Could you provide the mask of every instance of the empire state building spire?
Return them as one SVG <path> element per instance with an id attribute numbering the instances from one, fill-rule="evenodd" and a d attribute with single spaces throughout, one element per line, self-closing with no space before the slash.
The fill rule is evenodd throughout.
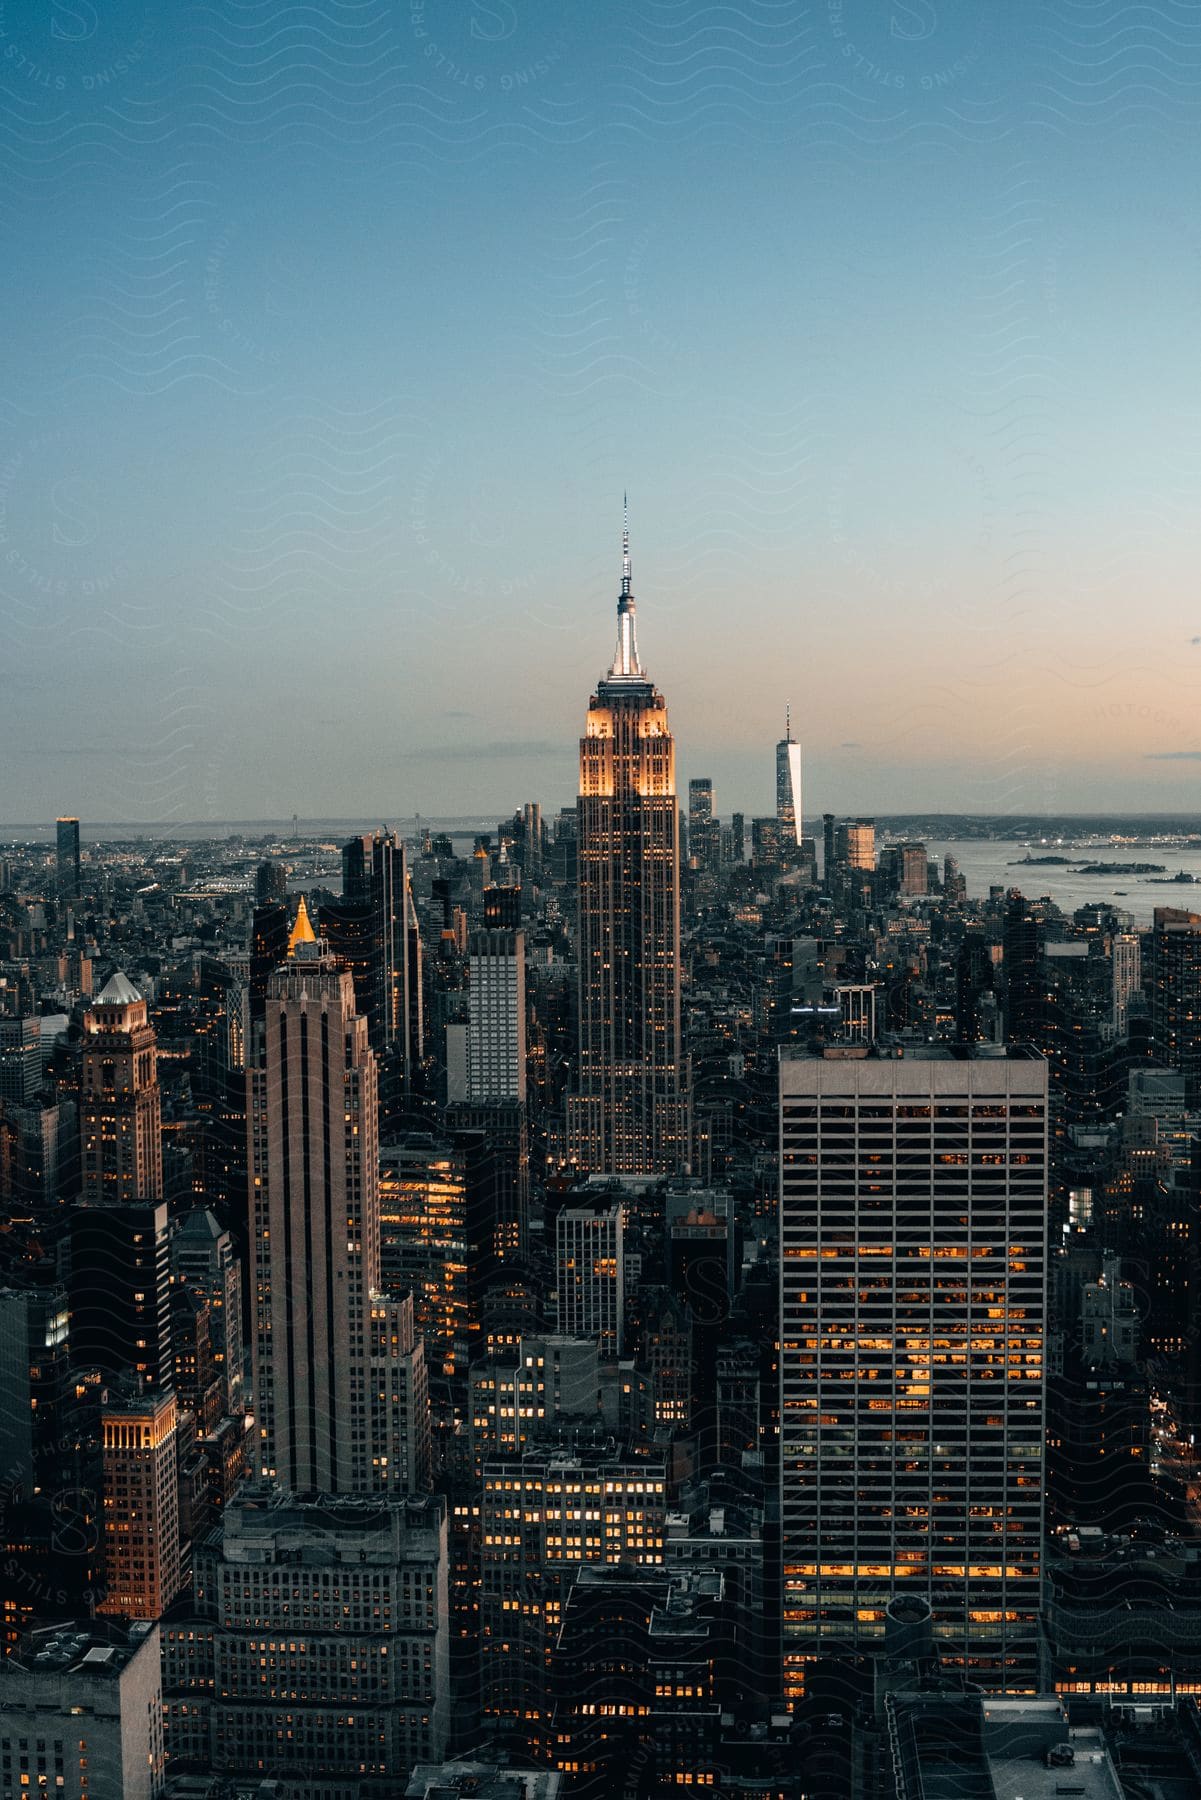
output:
<path id="1" fill-rule="evenodd" d="M 623 495 L 623 556 L 621 589 L 618 601 L 618 627 L 616 651 L 609 678 L 644 679 L 638 655 L 636 632 L 636 607 L 631 588 L 631 568 L 628 519 L 628 496 Z"/>

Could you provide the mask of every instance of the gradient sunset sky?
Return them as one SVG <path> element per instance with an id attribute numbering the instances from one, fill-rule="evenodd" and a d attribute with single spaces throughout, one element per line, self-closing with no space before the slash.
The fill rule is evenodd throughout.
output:
<path id="1" fill-rule="evenodd" d="M 921 0 L 555 5 L 525 0 L 209 0 L 0 6 L 0 197 L 8 249 L 6 377 L 0 397 L 0 819 L 171 820 L 500 813 L 527 799 L 568 803 L 588 693 L 612 654 L 623 489 L 628 487 L 641 652 L 669 702 L 681 776 L 712 776 L 719 810 L 768 811 L 786 702 L 805 747 L 805 811 L 1201 809 L 1200 8 L 1103 0 Z"/>

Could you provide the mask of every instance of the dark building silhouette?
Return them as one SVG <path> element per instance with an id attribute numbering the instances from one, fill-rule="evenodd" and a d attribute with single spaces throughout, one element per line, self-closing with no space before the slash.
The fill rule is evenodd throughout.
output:
<path id="1" fill-rule="evenodd" d="M 1155 908 L 1150 947 L 1151 1010 L 1153 1043 L 1157 1058 L 1184 1075 L 1189 1103 L 1195 1103 L 1201 1088 L 1201 915 L 1174 908 Z"/>
<path id="2" fill-rule="evenodd" d="M 57 820 L 56 833 L 56 869 L 58 898 L 66 905 L 79 898 L 81 879 L 79 821 L 76 817 L 61 817 Z"/>
<path id="3" fill-rule="evenodd" d="M 72 1361 L 77 1368 L 95 1367 L 108 1379 L 130 1370 L 149 1388 L 165 1387 L 171 1382 L 170 1279 L 167 1206 L 162 1202 L 147 1201 L 110 1205 L 80 1205 L 72 1211 L 69 1227 L 70 1257 L 70 1334 Z"/>
<path id="4" fill-rule="evenodd" d="M 406 850 L 396 833 L 384 829 L 350 839 L 342 848 L 343 888 L 341 900 L 322 906 L 319 916 L 320 930 L 331 952 L 352 974 L 357 1009 L 367 1022 L 368 1040 L 380 1063 L 381 1099 L 386 1120 L 394 1113 L 423 1053 L 423 1022 L 420 935 L 409 883 Z"/>

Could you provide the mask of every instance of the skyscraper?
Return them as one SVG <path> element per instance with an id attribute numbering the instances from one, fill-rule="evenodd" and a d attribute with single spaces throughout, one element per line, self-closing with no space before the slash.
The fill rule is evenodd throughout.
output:
<path id="1" fill-rule="evenodd" d="M 1115 1033 L 1119 1038 L 1127 1036 L 1130 1002 L 1141 986 L 1141 939 L 1136 931 L 1114 932 L 1111 947 L 1112 969 L 1112 1021 Z"/>
<path id="2" fill-rule="evenodd" d="M 69 1216 L 71 1349 L 80 1366 L 95 1364 L 109 1379 L 128 1371 L 141 1383 L 158 1390 L 171 1384 L 167 1208 L 163 1200 L 160 1095 L 156 1062 L 156 1034 L 149 1022 L 147 1001 L 121 972 L 116 972 L 85 1014 L 81 1108 L 82 1202 Z"/>
<path id="3" fill-rule="evenodd" d="M 250 1074 L 252 1232 L 255 1414 L 260 1438 L 259 1473 L 289 1490 L 363 1494 L 384 1489 L 404 1492 L 425 1485 L 429 1470 L 428 1412 L 423 1348 L 414 1331 L 412 1301 L 381 1294 L 377 1072 L 364 1018 L 356 1011 L 352 977 L 317 945 L 300 942 L 289 962 L 267 981 L 264 1056 Z"/>
<path id="4" fill-rule="evenodd" d="M 0 1102 L 11 1102 L 19 1106 L 34 1106 L 38 1102 L 42 1085 L 42 1066 L 40 1021 L 36 1016 L 0 1018 Z"/>
<path id="5" fill-rule="evenodd" d="M 104 1563 L 106 1592 L 98 1610 L 115 1616 L 155 1621 L 177 1597 L 182 1580 L 178 1480 L 177 1405 L 174 1393 L 169 1389 L 145 1394 L 134 1392 L 109 1397 L 103 1411 Z"/>
<path id="6" fill-rule="evenodd" d="M 82 1164 L 82 1198 L 87 1202 L 108 1204 L 160 1199 L 162 1195 L 161 1108 L 156 1066 L 156 1034 L 149 1022 L 147 1000 L 119 970 L 95 999 L 85 1017 L 81 1114 Z"/>
<path id="7" fill-rule="evenodd" d="M 468 943 L 469 968 L 466 1097 L 468 1103 L 524 1102 L 526 1098 L 526 1018 L 525 933 L 521 930 L 487 928 L 471 932 Z"/>
<path id="8" fill-rule="evenodd" d="M 56 862 L 57 892 L 60 900 L 68 904 L 77 899 L 80 891 L 80 862 L 79 819 L 74 817 L 61 817 L 57 820 L 56 833 Z"/>
<path id="9" fill-rule="evenodd" d="M 578 832 L 579 1091 L 568 1100 L 568 1154 L 581 1168 L 605 1173 L 674 1172 L 687 1160 L 687 1084 L 681 1044 L 679 838 L 674 752 L 665 701 L 639 664 L 627 530 L 623 542 L 623 573 L 618 605 L 618 638 L 613 664 L 592 695 L 581 745 Z"/>
<path id="10" fill-rule="evenodd" d="M 1158 1058 L 1185 1076 L 1188 1096 L 1193 1103 L 1201 1089 L 1201 916 L 1178 908 L 1156 907 L 1151 938 L 1151 1006 L 1154 1046 Z"/>
<path id="11" fill-rule="evenodd" d="M 861 819 L 842 823 L 837 826 L 835 845 L 835 860 L 850 870 L 861 873 L 874 872 L 876 865 L 875 825 L 873 820 Z"/>
<path id="12" fill-rule="evenodd" d="M 255 907 L 264 907 L 272 903 L 285 901 L 287 894 L 287 867 L 280 861 L 267 859 L 260 862 L 256 869 L 255 886 Z"/>
<path id="13" fill-rule="evenodd" d="M 156 1390 L 171 1385 L 170 1284 L 168 1217 L 166 1203 L 132 1201 L 116 1204 L 82 1204 L 72 1210 L 69 1222 L 70 1260 L 70 1332 L 72 1356 L 78 1367 L 96 1366 L 107 1379 L 129 1372 L 139 1383 Z"/>
<path id="14" fill-rule="evenodd" d="M 224 1411 L 231 1413 L 241 1404 L 245 1373 L 244 1368 L 242 1322 L 243 1270 L 229 1231 L 223 1230 L 211 1210 L 198 1206 L 181 1221 L 170 1243 L 170 1257 L 173 1278 L 209 1305 L 213 1352 L 224 1386 Z"/>
<path id="15" fill-rule="evenodd" d="M 714 815 L 714 788 L 711 778 L 692 778 L 688 788 L 688 849 L 690 861 L 703 870 L 714 872 L 719 858 L 720 830 Z"/>
<path id="16" fill-rule="evenodd" d="M 791 735 L 790 707 L 786 712 L 786 731 L 784 739 L 778 741 L 776 748 L 776 812 L 780 827 L 782 849 L 800 848 L 803 831 L 802 806 L 802 777 L 801 746 Z"/>
<path id="17" fill-rule="evenodd" d="M 405 847 L 395 832 L 383 829 L 350 839 L 342 848 L 343 899 L 321 909 L 320 922 L 331 951 L 341 959 L 353 974 L 357 1008 L 367 1021 L 369 1042 L 379 1060 L 394 1055 L 407 1079 L 422 1053 L 420 953 L 416 914 L 411 895 Z"/>
<path id="18" fill-rule="evenodd" d="M 887 1608 L 903 1595 L 930 1606 L 941 1651 L 969 1679 L 992 1691 L 1035 1688 L 1042 1584 L 1044 1359 L 1047 1232 L 1047 1065 L 1038 1056 L 959 1058 L 933 1048 L 896 1058 L 785 1056 L 780 1065 L 781 1139 L 781 1505 L 785 1683 L 794 1697 L 803 1689 L 806 1662 L 881 1649 Z"/>
<path id="19" fill-rule="evenodd" d="M 595 1340 L 604 1356 L 614 1357 L 622 1354 L 625 1304 L 624 1256 L 624 1208 L 620 1201 L 597 1200 L 563 1207 L 556 1219 L 556 1277 L 559 1332 L 565 1336 Z"/>

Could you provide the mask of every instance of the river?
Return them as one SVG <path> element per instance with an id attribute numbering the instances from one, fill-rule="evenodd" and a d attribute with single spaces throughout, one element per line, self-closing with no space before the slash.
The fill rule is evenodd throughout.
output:
<path id="1" fill-rule="evenodd" d="M 1150 925 L 1155 907 L 1170 906 L 1201 912 L 1201 844 L 1090 845 L 1083 847 L 1001 841 L 927 839 L 929 855 L 941 865 L 947 853 L 957 858 L 970 898 L 986 898 L 991 885 L 1020 889 L 1027 897 L 1049 896 L 1067 915 L 1090 902 L 1105 902 L 1129 912 L 1140 927 Z M 1164 875 L 1157 879 L 1143 875 L 1084 875 L 1077 869 L 1055 865 L 1024 865 L 1021 860 L 1029 851 L 1029 855 L 1064 855 L 1086 861 L 1164 864 Z M 1164 880 L 1182 870 L 1197 877 L 1198 887 Z"/>

